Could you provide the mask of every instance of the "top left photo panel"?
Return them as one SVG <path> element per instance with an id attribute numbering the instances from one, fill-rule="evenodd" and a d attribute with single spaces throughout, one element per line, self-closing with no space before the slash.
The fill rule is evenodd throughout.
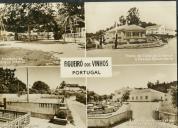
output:
<path id="1" fill-rule="evenodd" d="M 60 2 L 56 3 L 0 3 L 0 66 L 60 66 L 60 58 L 65 57 L 85 57 L 85 44 L 86 40 L 85 35 L 84 4 L 85 3 L 73 3 Z"/>

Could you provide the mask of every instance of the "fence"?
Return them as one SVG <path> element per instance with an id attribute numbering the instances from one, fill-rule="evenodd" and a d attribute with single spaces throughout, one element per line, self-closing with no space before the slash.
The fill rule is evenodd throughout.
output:
<path id="1" fill-rule="evenodd" d="M 76 42 L 82 43 L 80 42 L 85 42 L 85 35 L 82 33 L 67 33 L 63 35 L 64 40 L 67 42 L 73 42 L 78 43 Z"/>
<path id="2" fill-rule="evenodd" d="M 0 110 L 0 118 L 2 121 L 3 119 L 5 123 L 2 123 L 0 127 L 1 128 L 25 128 L 30 122 L 30 118 L 31 114 L 29 113 L 20 112 L 7 110 Z"/>

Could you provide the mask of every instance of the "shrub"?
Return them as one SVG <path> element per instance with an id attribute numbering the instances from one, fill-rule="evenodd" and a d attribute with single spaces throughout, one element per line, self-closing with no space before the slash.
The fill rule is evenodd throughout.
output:
<path id="1" fill-rule="evenodd" d="M 77 101 L 81 103 L 86 104 L 86 95 L 84 94 L 77 94 L 76 97 L 76 101 Z"/>
<path id="2" fill-rule="evenodd" d="M 57 112 L 56 116 L 57 118 L 66 119 L 67 117 L 67 112 L 63 110 L 61 110 Z"/>

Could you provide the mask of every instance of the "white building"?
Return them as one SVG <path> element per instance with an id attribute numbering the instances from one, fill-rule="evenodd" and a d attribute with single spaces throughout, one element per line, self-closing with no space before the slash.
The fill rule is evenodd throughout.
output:
<path id="1" fill-rule="evenodd" d="M 145 28 L 139 27 L 141 26 L 136 25 L 132 24 L 134 25 L 125 25 L 117 27 L 114 28 L 108 31 L 106 31 L 105 36 L 105 42 L 108 43 L 114 43 L 116 38 L 116 33 L 118 37 L 117 40 L 119 44 L 126 44 L 139 43 L 137 44 L 141 43 L 145 43 L 146 42 L 146 38 L 145 35 L 146 31 Z"/>
<path id="2" fill-rule="evenodd" d="M 164 35 L 175 36 L 175 34 L 176 34 L 174 29 L 167 27 L 163 25 L 156 25 L 152 26 L 146 27 L 146 35 L 152 35 L 150 34 L 157 35 Z"/>
<path id="3" fill-rule="evenodd" d="M 145 102 L 160 101 L 164 101 L 168 99 L 166 99 L 168 94 L 166 93 L 160 92 L 152 89 L 146 88 L 140 88 L 138 89 L 134 89 L 131 91 L 130 92 L 129 99 L 128 101 Z"/>
<path id="4" fill-rule="evenodd" d="M 67 91 L 72 91 L 76 92 L 82 90 L 78 85 L 78 87 L 76 86 L 77 87 L 73 86 L 68 86 L 64 87 L 64 90 Z"/>

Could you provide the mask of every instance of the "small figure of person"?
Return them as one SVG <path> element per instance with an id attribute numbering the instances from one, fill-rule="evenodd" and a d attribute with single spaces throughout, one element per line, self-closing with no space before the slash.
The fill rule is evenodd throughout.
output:
<path id="1" fill-rule="evenodd" d="M 117 49 L 118 41 L 117 42 L 118 38 L 118 34 L 116 33 L 115 43 L 115 47 L 113 48 Z"/>
<path id="2" fill-rule="evenodd" d="M 98 40 L 94 39 L 93 40 L 96 46 L 96 50 L 97 48 L 98 50 L 100 43 Z"/>
<path id="3" fill-rule="evenodd" d="M 100 48 L 102 48 L 103 42 L 103 35 L 101 35 L 99 39 L 100 41 Z"/>

